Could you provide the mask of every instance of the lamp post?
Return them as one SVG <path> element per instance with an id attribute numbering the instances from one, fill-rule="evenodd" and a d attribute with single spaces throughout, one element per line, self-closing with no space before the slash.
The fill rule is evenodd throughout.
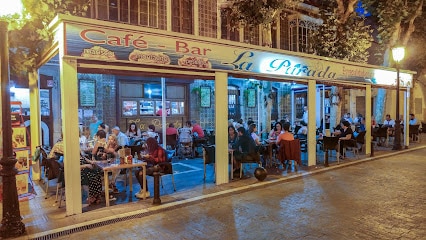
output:
<path id="1" fill-rule="evenodd" d="M 7 238 L 20 236 L 25 233 L 25 225 L 21 222 L 22 218 L 20 214 L 19 203 L 16 185 L 16 175 L 17 171 L 15 167 L 17 159 L 13 156 L 12 139 L 11 115 L 10 98 L 9 73 L 9 58 L 8 35 L 8 22 L 0 18 L 0 71 L 1 88 L 2 120 L 2 129 L 3 155 L 0 161 L 1 166 L 0 175 L 2 176 L 3 188 L 3 215 L 0 230 L 0 238 Z M 4 13 L 3 10 L 10 10 L 6 6 L 2 6 L 2 10 L 0 10 L 0 17 Z M 13 1 L 16 3 L 21 4 L 21 1 Z M 18 9 L 23 7 L 18 6 Z M 12 14 L 9 12 L 5 14 Z"/>
<path id="2" fill-rule="evenodd" d="M 400 61 L 404 58 L 405 50 L 403 47 L 396 47 L 392 49 L 392 57 L 396 64 L 397 73 L 396 92 L 396 108 L 395 129 L 395 133 L 393 150 L 400 150 L 402 149 L 401 142 L 401 126 L 399 116 L 400 118 L 399 109 L 399 102 L 400 82 Z"/>

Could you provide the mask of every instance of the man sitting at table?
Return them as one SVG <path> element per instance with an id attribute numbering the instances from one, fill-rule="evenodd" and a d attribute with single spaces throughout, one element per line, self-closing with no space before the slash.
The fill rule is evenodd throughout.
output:
<path id="1" fill-rule="evenodd" d="M 344 159 L 343 152 L 344 147 L 347 147 L 349 143 L 349 140 L 354 139 L 353 132 L 352 128 L 350 126 L 352 125 L 347 121 L 343 121 L 341 125 L 342 125 L 342 127 L 340 135 L 338 136 L 340 141 L 340 148 L 339 150 L 340 154 L 339 158 L 342 159 Z"/>
<path id="2" fill-rule="evenodd" d="M 294 140 L 294 136 L 290 131 L 290 123 L 286 122 L 285 124 L 284 122 L 283 129 L 284 133 L 281 133 L 278 137 L 276 143 L 279 147 L 281 141 L 285 140 L 288 141 Z"/>
<path id="3" fill-rule="evenodd" d="M 240 127 L 237 131 L 238 131 L 238 139 L 235 145 L 234 159 L 238 164 L 234 164 L 234 166 L 239 166 L 239 163 L 244 159 L 246 160 L 250 159 L 254 162 L 258 162 L 260 161 L 260 157 L 259 153 L 256 152 L 256 145 L 253 139 L 246 131 L 244 127 Z M 234 169 L 234 173 L 241 171 L 239 170 L 241 169 L 238 168 Z"/>
<path id="4" fill-rule="evenodd" d="M 119 127 L 117 126 L 116 126 L 112 129 L 112 133 L 116 136 L 118 145 L 123 147 L 127 145 L 129 145 L 128 137 L 122 132 L 121 132 Z"/>
<path id="5" fill-rule="evenodd" d="M 393 128 L 395 124 L 395 121 L 391 119 L 390 114 L 387 114 L 382 127 L 384 127 Z"/>

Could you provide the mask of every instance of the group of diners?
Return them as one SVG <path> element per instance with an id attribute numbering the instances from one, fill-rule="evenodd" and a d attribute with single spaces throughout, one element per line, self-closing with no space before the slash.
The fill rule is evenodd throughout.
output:
<path id="1" fill-rule="evenodd" d="M 135 123 L 130 123 L 126 132 L 122 132 L 118 126 L 113 127 L 110 133 L 108 125 L 103 122 L 98 120 L 97 116 L 93 115 L 89 127 L 84 127 L 79 130 L 80 152 L 80 159 L 81 179 L 82 185 L 88 185 L 88 196 L 87 201 L 88 205 L 97 204 L 101 201 L 102 193 L 102 184 L 103 170 L 96 165 L 96 161 L 107 161 L 112 159 L 116 160 L 119 156 L 118 151 L 122 148 L 136 144 L 141 140 L 146 147 L 145 152 L 141 155 L 147 163 L 146 174 L 148 176 L 152 175 L 154 171 L 154 166 L 167 160 L 167 155 L 166 151 L 159 143 L 159 138 L 154 125 L 149 125 L 147 131 L 142 133 Z M 204 137 L 204 132 L 201 127 L 194 121 L 187 121 L 185 128 L 189 129 L 190 137 Z M 114 192 L 110 196 L 110 200 L 116 200 L 114 194 L 120 193 L 115 183 L 121 171 L 121 169 L 112 170 L 109 188 Z M 141 168 L 134 172 L 140 186 L 140 191 L 134 195 L 138 198 L 149 197 L 150 194 L 147 188 L 145 197 L 143 194 L 143 173 Z M 48 157 L 53 159 L 58 154 L 63 155 L 64 151 L 62 136 L 53 147 Z M 178 137 L 180 132 L 175 128 L 172 122 L 166 130 L 166 134 L 176 134 Z"/>
<path id="2" fill-rule="evenodd" d="M 247 129 L 242 125 L 236 129 L 233 124 L 228 124 L 228 148 L 233 150 L 234 159 L 232 159 L 234 168 L 233 171 L 235 175 L 241 171 L 238 167 L 240 162 L 244 159 L 250 159 L 254 162 L 260 162 L 260 154 L 266 154 L 266 150 L 257 132 L 257 125 L 251 121 Z M 285 122 L 282 127 L 281 122 L 277 122 L 274 127 L 269 133 L 269 140 L 276 142 L 275 146 L 279 146 L 281 141 L 285 140 L 290 141 L 295 139 L 293 134 L 290 130 L 290 122 Z"/>
<path id="3" fill-rule="evenodd" d="M 126 146 L 120 144 L 117 137 L 120 133 L 113 133 L 108 135 L 108 141 L 107 138 L 107 134 L 102 128 L 96 132 L 93 147 L 81 145 L 80 158 L 81 180 L 82 185 L 88 185 L 88 196 L 87 201 L 88 205 L 100 203 L 102 195 L 102 180 L 103 174 L 102 169 L 96 165 L 96 161 L 108 161 L 108 159 L 114 159 L 118 158 L 118 150 Z M 148 137 L 145 142 L 147 147 L 146 151 L 143 155 L 143 160 L 147 162 L 147 175 L 152 175 L 154 166 L 161 162 L 166 162 L 166 155 L 165 151 L 158 143 L 157 139 L 152 137 Z M 55 154 L 64 154 L 63 142 L 62 138 L 53 146 L 48 158 L 54 158 Z M 116 183 L 117 176 L 120 174 L 120 170 L 118 169 L 112 171 L 110 182 L 110 188 L 115 194 L 119 193 Z M 142 169 L 135 171 L 135 175 L 140 185 L 141 190 L 135 195 L 138 198 L 143 198 L 143 188 Z M 110 195 L 110 200 L 115 200 L 114 195 Z M 112 132 L 119 131 L 119 129 L 114 128 Z M 147 192 L 146 197 L 149 197 L 149 192 Z"/>

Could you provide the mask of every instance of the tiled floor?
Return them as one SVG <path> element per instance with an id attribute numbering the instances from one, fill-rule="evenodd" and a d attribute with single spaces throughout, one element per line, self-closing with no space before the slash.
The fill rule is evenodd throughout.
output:
<path id="1" fill-rule="evenodd" d="M 148 214 L 152 214 L 159 211 L 165 207 L 173 207 L 184 206 L 207 195 L 214 197 L 225 192 L 230 192 L 240 187 L 251 186 L 259 182 L 252 175 L 256 165 L 245 166 L 244 169 L 248 176 L 242 179 L 236 178 L 229 183 L 216 186 L 214 182 L 214 178 L 213 165 L 207 165 L 207 177 L 205 182 L 203 179 L 203 159 L 182 159 L 174 158 L 174 175 L 177 192 L 174 192 L 170 176 L 163 177 L 164 188 L 160 188 L 162 205 L 158 207 L 153 207 L 152 201 L 152 197 L 146 200 L 138 200 L 131 194 L 129 201 L 129 192 L 124 190 L 124 181 L 119 179 L 117 184 L 121 193 L 116 195 L 117 200 L 111 203 L 111 207 L 105 207 L 105 201 L 95 206 L 89 206 L 85 205 L 83 209 L 83 214 L 72 216 L 66 216 L 65 207 L 58 208 L 58 204 L 55 200 L 56 185 L 54 179 L 49 185 L 48 199 L 45 199 L 45 188 L 43 184 L 38 182 L 34 182 L 36 195 L 32 199 L 20 202 L 20 209 L 23 219 L 23 223 L 26 225 L 27 235 L 22 238 L 32 238 L 45 235 L 57 231 L 68 228 L 72 225 L 79 226 L 98 219 L 108 218 L 121 214 L 130 214 L 133 212 L 142 212 Z M 281 179 L 285 179 L 307 174 L 311 172 L 323 169 L 322 162 L 324 155 L 319 151 L 318 156 L 320 163 L 316 166 L 310 167 L 302 166 L 298 172 L 290 171 L 284 171 L 281 169 L 269 169 L 269 174 L 264 184 Z M 388 153 L 392 153 L 391 147 L 379 147 L 375 149 L 375 156 L 380 156 Z M 330 166 L 336 165 L 336 158 L 333 153 L 330 159 Z M 153 179 L 148 176 L 148 183 L 152 194 Z M 354 158 L 348 157 L 343 163 L 358 161 Z M 413 143 L 409 148 L 414 148 L 420 145 L 426 145 L 421 143 Z M 139 189 L 136 179 L 134 179 L 134 192 Z M 365 159 L 367 156 L 361 154 L 361 159 Z M 306 155 L 301 158 L 306 160 Z"/>

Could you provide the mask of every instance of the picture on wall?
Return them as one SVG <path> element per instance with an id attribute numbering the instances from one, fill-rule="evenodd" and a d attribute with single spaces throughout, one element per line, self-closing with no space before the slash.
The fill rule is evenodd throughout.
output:
<path id="1" fill-rule="evenodd" d="M 211 88 L 207 86 L 201 86 L 200 89 L 201 103 L 201 107 L 205 107 L 210 108 L 211 106 Z"/>
<path id="2" fill-rule="evenodd" d="M 95 81 L 93 80 L 87 80 L 81 79 L 80 82 L 80 87 L 79 91 L 80 99 L 80 106 L 85 107 L 92 107 L 96 106 L 96 90 Z"/>
<path id="3" fill-rule="evenodd" d="M 248 89 L 247 96 L 247 106 L 250 107 L 256 107 L 256 90 L 254 89 Z"/>

